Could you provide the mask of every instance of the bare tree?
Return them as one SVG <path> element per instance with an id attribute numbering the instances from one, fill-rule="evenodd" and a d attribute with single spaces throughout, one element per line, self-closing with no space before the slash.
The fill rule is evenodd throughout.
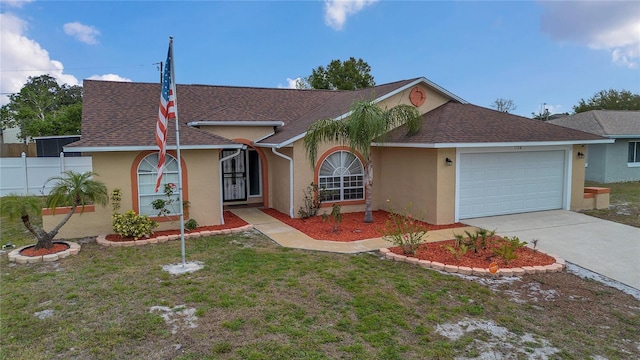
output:
<path id="1" fill-rule="evenodd" d="M 491 105 L 491 107 L 498 111 L 502 112 L 509 113 L 513 112 L 516 108 L 515 104 L 514 103 L 512 99 L 497 98 Z"/>

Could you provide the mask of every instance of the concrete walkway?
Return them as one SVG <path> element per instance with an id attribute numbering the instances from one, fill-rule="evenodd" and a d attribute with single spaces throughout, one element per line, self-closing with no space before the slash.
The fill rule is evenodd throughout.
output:
<path id="1" fill-rule="evenodd" d="M 553 210 L 540 212 L 470 219 L 464 220 L 466 224 L 491 230 L 496 229 L 498 234 L 504 236 L 517 236 L 531 245 L 533 239 L 538 239 L 537 247 L 549 253 L 557 254 L 564 259 L 579 266 L 640 290 L 640 228 L 633 227 L 565 210 Z"/>
<path id="2" fill-rule="evenodd" d="M 316 240 L 270 216 L 256 208 L 245 208 L 230 210 L 235 214 L 280 245 L 285 247 L 309 250 L 333 252 L 338 253 L 355 253 L 373 251 L 383 248 L 394 246 L 392 243 L 381 238 L 377 238 L 357 241 L 345 242 L 322 240 Z M 429 231 L 426 236 L 425 240 L 429 242 L 446 240 L 454 238 L 454 234 L 464 234 L 465 230 L 474 232 L 478 229 L 472 227 Z"/>

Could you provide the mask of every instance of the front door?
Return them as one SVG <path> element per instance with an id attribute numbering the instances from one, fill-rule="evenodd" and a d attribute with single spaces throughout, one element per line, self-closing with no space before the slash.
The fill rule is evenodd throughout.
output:
<path id="1" fill-rule="evenodd" d="M 223 201 L 227 202 L 234 201 L 243 201 L 247 199 L 247 192 L 246 187 L 247 173 L 245 163 L 246 154 L 244 149 L 240 154 L 223 162 Z M 222 150 L 222 158 L 231 155 L 237 151 L 234 150 Z"/>

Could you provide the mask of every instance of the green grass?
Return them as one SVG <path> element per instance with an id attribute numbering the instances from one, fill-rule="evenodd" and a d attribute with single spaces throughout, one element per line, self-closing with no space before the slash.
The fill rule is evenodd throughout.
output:
<path id="1" fill-rule="evenodd" d="M 180 242 L 125 248 L 108 248 L 92 243 L 84 244 L 80 253 L 57 262 L 22 265 L 8 263 L 6 255 L 1 256 L 0 331 L 0 359 L 40 359 L 63 358 L 90 359 L 156 359 L 161 358 L 196 359 L 450 359 L 456 356 L 479 354 L 473 339 L 485 339 L 491 335 L 475 331 L 452 341 L 434 331 L 437 325 L 467 319 L 491 320 L 517 334 L 529 333 L 547 339 L 568 358 L 586 358 L 604 353 L 610 358 L 639 357 L 640 317 L 635 309 L 616 306 L 616 299 L 631 300 L 614 290 L 592 292 L 593 301 L 576 304 L 515 303 L 504 292 L 495 292 L 474 282 L 409 265 L 382 259 L 376 254 L 351 255 L 300 251 L 278 247 L 255 231 L 247 233 L 188 240 L 186 257 L 190 261 L 201 261 L 205 268 L 192 274 L 174 276 L 162 271 L 162 265 L 180 262 Z M 152 306 L 180 307 L 195 310 L 197 328 L 178 322 L 179 330 L 175 334 L 159 313 L 149 311 Z M 581 287 L 602 289 L 602 285 L 572 278 L 567 283 Z M 33 314 L 48 309 L 55 310 L 52 317 L 40 319 Z M 4 227 L 2 236 L 21 233 Z M 545 285 L 553 283 L 553 277 L 545 280 Z M 16 242 L 33 242 L 26 237 Z M 567 278 L 568 274 L 548 274 Z M 507 356 L 523 357 L 522 353 Z"/>
<path id="2" fill-rule="evenodd" d="M 640 227 L 640 182 L 636 181 L 635 182 L 613 183 L 604 184 L 592 182 L 586 182 L 584 186 L 594 186 L 611 188 L 609 209 L 595 210 L 590 210 L 584 211 L 585 214 L 604 219 L 630 225 L 636 227 Z"/>

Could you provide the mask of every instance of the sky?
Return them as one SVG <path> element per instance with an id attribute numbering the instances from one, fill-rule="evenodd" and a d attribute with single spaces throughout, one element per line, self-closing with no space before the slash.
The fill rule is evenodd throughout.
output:
<path id="1" fill-rule="evenodd" d="M 50 74 L 62 84 L 81 85 L 84 78 L 115 81 L 160 82 L 158 63 L 166 59 L 169 37 L 174 36 L 175 75 L 177 83 L 259 87 L 293 87 L 296 78 L 308 76 L 315 67 L 328 65 L 333 59 L 361 58 L 371 66 L 371 72 L 377 84 L 424 77 L 471 103 L 489 108 L 497 98 L 510 99 L 516 104 L 515 114 L 529 117 L 546 107 L 552 113 L 570 112 L 580 99 L 588 99 L 600 90 L 613 89 L 640 93 L 640 1 L 383 1 L 369 0 L 335 1 L 33 1 L 0 0 L 0 103 L 7 104 L 7 94 L 18 92 L 30 76 Z"/>

